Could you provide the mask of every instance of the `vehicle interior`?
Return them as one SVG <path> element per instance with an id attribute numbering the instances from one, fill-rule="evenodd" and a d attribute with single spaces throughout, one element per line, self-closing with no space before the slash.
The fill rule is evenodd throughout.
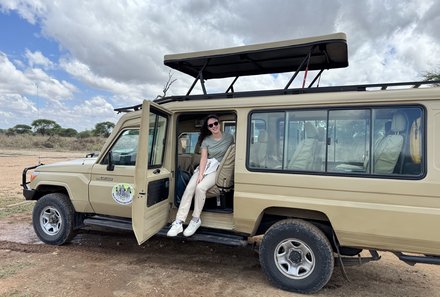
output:
<path id="1" fill-rule="evenodd" d="M 176 179 L 174 205 L 178 207 L 187 184 L 192 175 L 199 164 L 200 160 L 200 144 L 198 144 L 198 139 L 203 121 L 207 116 L 214 113 L 190 113 L 178 115 L 176 129 L 177 144 L 176 153 Z M 216 172 L 216 185 L 207 192 L 207 198 L 205 202 L 204 211 L 219 212 L 225 212 L 229 213 L 233 211 L 233 194 L 234 190 L 233 183 L 234 179 L 235 149 L 235 143 L 228 149 Z M 235 139 L 236 117 L 234 112 L 216 112 L 215 114 L 219 117 L 223 133 L 230 133 Z"/>

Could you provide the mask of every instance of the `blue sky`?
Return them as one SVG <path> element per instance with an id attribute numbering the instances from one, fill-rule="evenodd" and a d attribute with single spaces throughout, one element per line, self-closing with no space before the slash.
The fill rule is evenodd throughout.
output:
<path id="1" fill-rule="evenodd" d="M 120 117 L 112 109 L 141 103 L 142 99 L 153 99 L 162 92 L 169 70 L 163 64 L 163 55 L 204 50 L 343 32 L 347 34 L 350 66 L 345 69 L 328 71 L 322 76 L 321 85 L 389 82 L 421 80 L 423 73 L 440 69 L 440 32 L 440 2 L 432 0 L 367 0 L 362 2 L 347 0 L 308 0 L 286 1 L 243 0 L 131 1 L 88 1 L 0 0 L 0 129 L 10 128 L 17 124 L 30 124 L 34 119 L 45 118 L 54 120 L 65 128 L 71 127 L 80 131 L 93 128 L 98 121 L 116 121 Z M 249 90 L 284 87 L 288 74 L 241 78 L 235 89 Z M 193 79 L 183 74 L 173 73 L 177 80 L 169 91 L 169 95 L 185 93 Z M 229 82 L 208 81 L 208 89 L 225 89 Z"/>

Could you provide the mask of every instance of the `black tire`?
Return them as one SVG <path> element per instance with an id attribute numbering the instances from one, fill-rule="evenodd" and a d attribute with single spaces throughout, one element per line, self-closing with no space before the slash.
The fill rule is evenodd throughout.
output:
<path id="1" fill-rule="evenodd" d="M 75 236 L 74 227 L 74 217 L 75 211 L 67 195 L 60 193 L 51 193 L 40 198 L 34 206 L 32 217 L 33 225 L 35 232 L 40 240 L 47 244 L 54 245 L 61 245 L 71 240 Z"/>
<path id="2" fill-rule="evenodd" d="M 276 286 L 284 290 L 301 293 L 314 293 L 318 291 L 327 284 L 333 272 L 334 264 L 334 260 L 332 248 L 329 241 L 322 231 L 312 224 L 305 221 L 293 219 L 288 219 L 279 222 L 270 227 L 264 236 L 260 246 L 260 263 L 265 274 L 270 282 Z"/>

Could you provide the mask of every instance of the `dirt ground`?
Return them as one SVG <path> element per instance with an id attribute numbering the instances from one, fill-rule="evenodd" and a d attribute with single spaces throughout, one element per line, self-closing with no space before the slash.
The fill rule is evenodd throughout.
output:
<path id="1" fill-rule="evenodd" d="M 82 156 L 85 154 L 17 151 L 0 150 L 0 296 L 301 296 L 277 289 L 268 283 L 260 268 L 257 254 L 251 248 L 236 248 L 198 242 L 187 242 L 165 238 L 153 238 L 139 247 L 132 233 L 103 230 L 84 230 L 69 244 L 62 246 L 50 246 L 41 243 L 34 234 L 31 222 L 31 202 L 23 202 L 20 185 L 21 173 L 24 167 L 36 164 L 39 160 L 44 163 Z M 380 253 L 382 257 L 380 261 L 368 263 L 361 266 L 351 266 L 346 269 L 350 281 L 345 280 L 339 267 L 336 267 L 330 282 L 315 296 L 440 296 L 440 266 L 424 265 L 408 266 L 389 253 Z"/>

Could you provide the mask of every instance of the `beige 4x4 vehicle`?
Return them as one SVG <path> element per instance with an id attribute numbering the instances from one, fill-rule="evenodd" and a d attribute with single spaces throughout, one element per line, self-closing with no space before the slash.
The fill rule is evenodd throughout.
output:
<path id="1" fill-rule="evenodd" d="M 96 225 L 133 230 L 140 245 L 154 234 L 165 234 L 169 223 L 174 217 L 185 185 L 198 162 L 197 138 L 202 118 L 214 112 L 220 117 L 224 130 L 234 135 L 235 142 L 218 170 L 217 186 L 211 190 L 202 215 L 203 226 L 191 239 L 246 247 L 253 236 L 262 235 L 259 252 L 262 269 L 272 283 L 286 290 L 309 293 L 320 290 L 332 276 L 335 258 L 343 266 L 365 249 L 371 251 L 371 256 L 361 258 L 362 262 L 380 259 L 376 250 L 392 251 L 406 263 L 440 263 L 440 234 L 437 229 L 440 224 L 440 88 L 419 88 L 423 83 L 360 85 L 332 87 L 315 87 L 324 69 L 348 67 L 345 33 L 319 37 L 194 53 L 165 56 L 165 64 L 194 77 L 195 81 L 186 95 L 162 98 L 154 102 L 144 101 L 142 105 L 118 109 L 124 113 L 98 156 L 90 156 L 80 160 L 37 166 L 25 169 L 23 176 L 24 197 L 37 201 L 33 213 L 34 230 L 44 243 L 59 245 L 65 243 L 84 225 Z M 247 92 L 235 92 L 238 76 L 279 73 L 295 71 L 284 89 Z M 207 93 L 204 81 L 224 77 L 235 77 L 225 93 Z M 304 73 L 301 88 L 289 88 L 300 71 Z M 202 95 L 190 95 L 197 82 L 201 83 Z M 412 85 L 416 88 L 388 89 L 400 85 Z M 34 168 L 28 183 L 26 172 Z M 314 77 L 306 87 L 307 75 Z"/>

